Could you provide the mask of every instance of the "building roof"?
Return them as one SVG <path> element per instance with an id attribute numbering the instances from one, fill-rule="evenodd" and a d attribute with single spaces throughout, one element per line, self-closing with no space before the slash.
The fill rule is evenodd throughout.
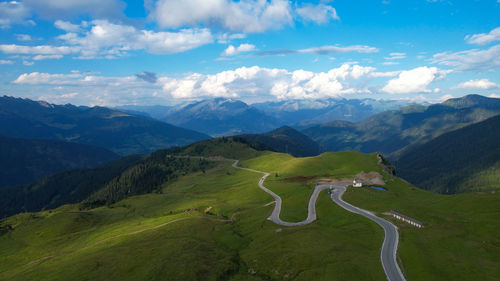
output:
<path id="1" fill-rule="evenodd" d="M 421 225 L 425 225 L 428 223 L 417 221 L 419 220 L 414 219 L 402 214 L 397 212 L 398 211 L 392 210 L 391 209 L 390 213 L 397 215 L 413 222 Z"/>

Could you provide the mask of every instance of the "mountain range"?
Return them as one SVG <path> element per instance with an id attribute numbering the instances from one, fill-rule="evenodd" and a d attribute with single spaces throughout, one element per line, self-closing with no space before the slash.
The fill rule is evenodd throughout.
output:
<path id="1" fill-rule="evenodd" d="M 220 136 L 226 136 L 249 133 L 260 133 L 272 130 L 280 126 L 279 121 L 267 115 L 255 108 L 241 101 L 221 98 L 205 100 L 185 105 L 169 112 L 169 114 L 160 120 L 182 127 L 201 132 L 215 137 Z"/>
<path id="2" fill-rule="evenodd" d="M 25 99 L 2 96 L 0 100 L 0 135 L 18 138 L 50 139 L 67 141 L 103 147 L 121 155 L 137 153 L 148 153 L 163 148 L 182 145 L 209 138 L 208 135 L 182 128 L 149 118 L 130 114 L 103 107 L 79 107 L 71 105 L 55 105 L 40 101 L 33 101 Z"/>
<path id="3" fill-rule="evenodd" d="M 179 126 L 201 132 L 213 136 L 225 136 L 241 134 L 263 133 L 282 126 L 290 126 L 297 129 L 301 129 L 328 121 L 336 120 L 359 121 L 372 115 L 387 110 L 397 109 L 409 104 L 407 101 L 390 100 L 356 99 L 293 100 L 289 101 L 255 103 L 250 105 L 238 100 L 222 98 L 217 98 L 181 104 L 177 106 L 122 106 L 117 109 L 133 114 L 147 116 Z"/>
<path id="4" fill-rule="evenodd" d="M 258 109 L 280 121 L 280 123 L 291 126 L 298 129 L 303 129 L 314 125 L 336 120 L 340 120 L 353 122 L 357 122 L 378 113 L 389 110 L 394 110 L 408 105 L 409 101 L 397 100 L 378 100 L 366 98 L 367 99 L 328 99 L 304 100 L 292 100 L 276 102 L 253 103 L 252 106 Z"/>
<path id="5" fill-rule="evenodd" d="M 320 144 L 327 151 L 355 150 L 367 153 L 372 152 L 380 152 L 394 160 L 406 150 L 416 145 L 424 143 L 440 135 L 486 119 L 500 114 L 500 98 L 489 98 L 477 95 L 469 95 L 461 98 L 451 99 L 441 103 L 427 106 L 421 105 L 411 105 L 400 109 L 383 112 L 367 118 L 360 122 L 354 123 L 346 121 L 333 121 L 305 129 L 301 131 Z"/>

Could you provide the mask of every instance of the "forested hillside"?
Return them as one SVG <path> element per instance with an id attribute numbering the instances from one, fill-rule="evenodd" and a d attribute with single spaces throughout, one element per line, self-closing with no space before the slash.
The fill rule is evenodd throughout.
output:
<path id="1" fill-rule="evenodd" d="M 285 126 L 263 134 L 254 134 L 242 135 L 236 136 L 242 138 L 251 143 L 257 143 L 264 144 L 268 150 L 278 152 L 288 153 L 296 157 L 318 156 L 323 150 L 317 143 L 302 133 L 290 127 Z"/>
<path id="2" fill-rule="evenodd" d="M 95 167 L 117 158 L 119 156 L 106 149 L 88 145 L 51 140 L 22 139 L 0 136 L 0 187 L 26 184 L 49 175 L 68 170 L 87 168 Z"/>
<path id="3" fill-rule="evenodd" d="M 428 190 L 447 194 L 472 191 L 479 191 L 500 188 L 500 114 L 481 122 L 442 135 L 422 145 L 413 148 L 402 155 L 396 163 L 398 177 L 402 177 L 418 187 Z"/>
<path id="4" fill-rule="evenodd" d="M 185 147 L 178 147 L 156 151 L 148 155 L 134 155 L 121 158 L 96 168 L 75 170 L 56 174 L 23 186 L 0 188 L 0 217 L 26 211 L 30 212 L 53 208 L 70 203 L 77 203 L 83 201 L 82 208 L 91 208 L 114 203 L 130 196 L 158 191 L 161 186 L 166 183 L 193 172 L 203 171 L 214 166 L 215 162 L 187 156 L 221 156 L 229 158 L 244 159 L 259 154 L 256 150 L 252 148 L 241 138 L 222 138 L 204 141 Z M 266 149 L 263 144 L 255 144 L 251 145 L 259 149 Z"/>
<path id="5" fill-rule="evenodd" d="M 309 128 L 301 131 L 320 144 L 327 151 L 355 150 L 367 153 L 372 152 L 379 152 L 395 161 L 401 153 L 415 145 L 424 143 L 440 135 L 486 119 L 500 114 L 500 98 L 489 98 L 477 95 L 470 95 L 461 98 L 451 99 L 442 103 L 428 106 L 416 105 L 405 107 L 399 110 L 388 111 L 375 115 L 357 123 L 352 123 L 344 121 L 336 121 Z"/>

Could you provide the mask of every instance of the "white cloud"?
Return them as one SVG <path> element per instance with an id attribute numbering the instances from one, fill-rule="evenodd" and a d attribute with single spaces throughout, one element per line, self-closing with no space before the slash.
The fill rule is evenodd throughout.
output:
<path id="1" fill-rule="evenodd" d="M 50 59 L 59 59 L 63 58 L 63 55 L 37 55 L 32 58 L 32 59 L 36 61 Z"/>
<path id="2" fill-rule="evenodd" d="M 30 16 L 30 12 L 28 8 L 22 3 L 18 1 L 6 1 L 4 2 L 0 2 L 0 28 L 7 28 L 11 25 L 17 23 L 23 23 L 26 19 L 26 18 Z"/>
<path id="3" fill-rule="evenodd" d="M 75 84 L 77 80 L 83 78 L 82 74 L 78 72 L 74 72 L 69 74 L 53 74 L 45 73 L 34 72 L 30 73 L 25 73 L 21 75 L 15 80 L 11 82 L 15 84 L 34 85 L 62 85 Z"/>
<path id="4" fill-rule="evenodd" d="M 500 84 L 495 83 L 490 81 L 487 79 L 477 79 L 475 80 L 470 80 L 459 84 L 454 88 L 469 89 L 485 89 L 500 88 Z"/>
<path id="5" fill-rule="evenodd" d="M 384 65 L 399 65 L 400 63 L 399 62 L 387 61 L 382 63 Z"/>
<path id="6" fill-rule="evenodd" d="M 398 77 L 390 80 L 388 82 L 382 89 L 382 91 L 391 94 L 403 94 L 408 93 L 429 92 L 433 92 L 427 88 L 429 84 L 438 79 L 444 78 L 450 71 L 444 71 L 439 69 L 435 67 L 426 67 L 424 66 L 401 72 Z"/>
<path id="7" fill-rule="evenodd" d="M 327 55 L 332 54 L 352 52 L 363 53 L 375 53 L 379 51 L 377 48 L 369 46 L 361 45 L 355 45 L 343 47 L 339 46 L 328 45 L 326 46 L 314 47 L 310 48 L 295 50 L 286 49 L 284 50 L 279 50 L 263 51 L 256 54 L 262 56 L 271 56 L 273 55 L 278 56 L 282 56 L 290 54 L 301 53 L 310 53 L 320 55 Z"/>
<path id="8" fill-rule="evenodd" d="M 78 104 L 128 104 L 132 103 L 143 104 L 166 103 L 175 100 L 189 100 L 214 97 L 228 97 L 244 99 L 257 98 L 263 100 L 292 99 L 312 99 L 332 97 L 342 97 L 359 93 L 367 94 L 371 92 L 367 87 L 368 82 L 378 74 L 373 67 L 366 67 L 354 64 L 344 64 L 337 68 L 334 68 L 327 72 L 313 72 L 302 70 L 290 71 L 283 69 L 264 68 L 256 66 L 239 68 L 208 75 L 197 73 L 192 73 L 181 77 L 155 76 L 156 79 L 147 81 L 139 76 L 109 77 L 75 71 L 65 74 L 58 74 L 34 72 L 21 74 L 11 83 L 19 85 L 25 85 L 25 90 L 28 94 L 32 88 L 37 90 L 33 95 L 43 92 L 45 98 L 50 101 L 67 102 Z M 73 97 L 67 96 L 63 99 L 61 95 L 76 92 L 80 94 Z M 40 87 L 45 87 L 43 91 L 39 91 Z"/>
<path id="9" fill-rule="evenodd" d="M 81 49 L 77 47 L 63 46 L 40 45 L 38 46 L 28 46 L 12 44 L 0 44 L 0 51 L 7 54 L 29 54 L 34 55 L 38 54 L 45 55 L 65 55 L 69 54 L 76 53 Z"/>
<path id="10" fill-rule="evenodd" d="M 238 39 L 242 39 L 246 38 L 246 35 L 242 33 L 236 33 L 232 34 L 228 33 L 224 33 L 217 36 L 217 42 L 221 44 L 226 44 L 230 42 L 232 40 Z"/>
<path id="11" fill-rule="evenodd" d="M 56 20 L 54 24 L 55 27 L 59 29 L 63 30 L 67 32 L 80 32 L 81 30 L 80 25 L 70 23 L 69 21 Z"/>
<path id="12" fill-rule="evenodd" d="M 156 32 L 148 30 L 139 30 L 132 26 L 113 24 L 106 20 L 95 20 L 89 23 L 83 22 L 80 26 L 81 33 L 69 32 L 58 37 L 64 44 L 60 46 L 43 45 L 37 46 L 27 46 L 11 44 L 0 44 L 0 51 L 4 53 L 11 54 L 48 55 L 76 55 L 80 58 L 84 59 L 95 58 L 114 58 L 126 55 L 135 50 L 145 50 L 148 52 L 156 54 L 171 54 L 185 51 L 213 42 L 214 38 L 208 29 L 183 29 L 177 32 Z M 73 29 L 73 27 L 60 22 L 58 26 Z"/>
<path id="13" fill-rule="evenodd" d="M 491 94 L 487 97 L 494 98 L 500 98 L 500 94 Z"/>
<path id="14" fill-rule="evenodd" d="M 118 0 L 23 0 L 23 4 L 33 12 L 45 18 L 58 19 L 65 18 L 69 18 L 84 14 L 99 18 L 117 18 L 121 17 L 122 13 L 126 6 L 125 2 Z"/>
<path id="15" fill-rule="evenodd" d="M 149 16 L 155 20 L 161 27 L 168 28 L 177 28 L 185 26 L 197 26 L 202 25 L 217 26 L 229 30 L 249 33 L 262 32 L 271 29 L 278 29 L 285 25 L 292 24 L 291 6 L 287 0 L 273 0 L 269 2 L 266 0 L 245 0 L 241 1 L 223 0 L 159 0 L 155 4 Z"/>
<path id="16" fill-rule="evenodd" d="M 254 45 L 250 44 L 241 44 L 237 47 L 232 46 L 234 45 L 229 45 L 223 52 L 221 55 L 224 56 L 233 56 L 243 52 L 248 52 L 253 51 L 256 49 Z"/>
<path id="17" fill-rule="evenodd" d="M 378 52 L 378 49 L 374 47 L 367 46 L 361 45 L 354 45 L 352 46 L 343 47 L 335 46 L 326 46 L 310 48 L 298 50 L 297 52 L 302 53 L 311 53 L 323 55 L 339 53 L 353 52 L 364 53 L 373 53 Z"/>
<path id="18" fill-rule="evenodd" d="M 0 60 L 0 65 L 14 64 L 12 63 L 15 63 L 11 60 Z"/>
<path id="19" fill-rule="evenodd" d="M 232 97 L 241 98 L 258 96 L 279 99 L 317 98 L 334 97 L 357 93 L 365 93 L 369 92 L 359 80 L 368 79 L 375 69 L 371 67 L 365 67 L 357 65 L 344 64 L 327 72 L 314 73 L 309 71 L 299 70 L 291 72 L 283 69 L 272 69 L 257 67 L 243 67 L 233 70 L 225 71 L 212 75 L 192 74 L 184 78 L 176 79 L 165 77 L 159 78 L 159 82 L 163 85 L 163 90 L 175 98 L 192 99 L 207 97 Z"/>
<path id="20" fill-rule="evenodd" d="M 433 63 L 437 63 L 443 65 L 449 66 L 454 68 L 457 70 L 461 70 L 465 71 L 470 70 L 492 70 L 496 68 L 500 67 L 500 45 L 496 45 L 484 50 L 474 49 L 470 50 L 452 53 L 446 52 L 435 54 L 432 59 Z"/>
<path id="21" fill-rule="evenodd" d="M 495 41 L 500 41 L 500 27 L 498 27 L 488 32 L 490 33 L 484 33 L 471 35 L 467 35 L 464 39 L 468 42 L 466 43 L 472 44 L 485 45 L 491 43 Z"/>
<path id="22" fill-rule="evenodd" d="M 80 15 L 89 15 L 98 18 L 119 18 L 123 17 L 123 12 L 126 6 L 125 2 L 118 0 L 31 0 L 17 1 L 13 0 L 0 2 L 0 28 L 7 28 L 14 24 L 30 24 L 35 25 L 34 21 L 28 19 L 36 14 L 44 18 L 57 19 L 74 17 Z"/>
<path id="23" fill-rule="evenodd" d="M 19 41 L 31 41 L 32 39 L 30 35 L 24 34 L 16 34 L 16 39 Z"/>
<path id="24" fill-rule="evenodd" d="M 297 8 L 296 10 L 300 17 L 307 21 L 312 21 L 318 24 L 323 24 L 329 22 L 331 19 L 336 20 L 340 20 L 337 14 L 336 9 L 328 5 L 323 4 L 315 5 L 310 4 L 306 4 L 300 8 Z"/>
<path id="25" fill-rule="evenodd" d="M 389 54 L 389 57 L 385 57 L 384 59 L 389 60 L 397 60 L 406 58 L 406 53 L 396 52 L 394 52 Z"/>

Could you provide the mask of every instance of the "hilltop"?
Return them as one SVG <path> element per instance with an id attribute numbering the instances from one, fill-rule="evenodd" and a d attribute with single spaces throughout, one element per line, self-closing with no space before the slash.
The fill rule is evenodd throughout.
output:
<path id="1" fill-rule="evenodd" d="M 284 126 L 267 133 L 259 134 L 251 134 L 235 136 L 241 138 L 250 143 L 259 143 L 265 145 L 261 148 L 277 152 L 288 153 L 294 156 L 299 157 L 315 156 L 320 154 L 323 150 L 318 144 L 307 136 L 292 128 L 287 126 Z"/>

